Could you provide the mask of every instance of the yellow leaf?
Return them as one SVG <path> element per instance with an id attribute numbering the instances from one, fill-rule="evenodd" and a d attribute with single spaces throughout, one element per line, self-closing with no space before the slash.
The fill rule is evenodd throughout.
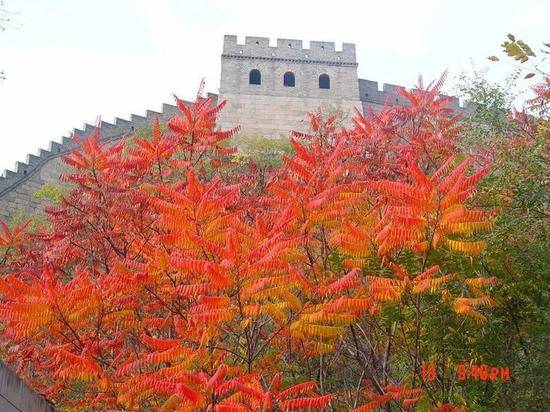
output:
<path id="1" fill-rule="evenodd" d="M 449 249 L 473 256 L 478 255 L 486 246 L 486 242 L 482 241 L 461 241 L 446 239 L 446 243 Z"/>

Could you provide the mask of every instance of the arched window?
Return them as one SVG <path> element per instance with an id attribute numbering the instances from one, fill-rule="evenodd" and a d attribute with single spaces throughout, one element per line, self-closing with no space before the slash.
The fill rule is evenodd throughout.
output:
<path id="1" fill-rule="evenodd" d="M 261 74 L 259 70 L 255 69 L 254 69 L 250 71 L 249 76 L 249 84 L 260 85 L 261 83 Z"/>
<path id="2" fill-rule="evenodd" d="M 326 74 L 321 74 L 319 77 L 319 88 L 322 89 L 330 89 L 330 77 Z"/>
<path id="3" fill-rule="evenodd" d="M 287 87 L 295 87 L 295 78 L 294 73 L 290 72 L 286 72 L 284 75 L 283 82 L 284 86 Z"/>

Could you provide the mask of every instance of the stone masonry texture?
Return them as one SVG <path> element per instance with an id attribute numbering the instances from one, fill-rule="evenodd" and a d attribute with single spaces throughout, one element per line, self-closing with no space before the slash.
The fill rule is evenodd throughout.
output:
<path id="1" fill-rule="evenodd" d="M 229 128 L 239 123 L 242 133 L 267 137 L 286 135 L 292 130 L 303 130 L 307 125 L 303 121 L 306 117 L 305 113 L 319 107 L 326 110 L 334 106 L 349 114 L 355 108 L 362 110 L 359 94 L 355 45 L 344 42 L 341 51 L 336 51 L 334 43 L 311 41 L 309 49 L 304 49 L 301 40 L 287 39 L 277 39 L 277 47 L 270 47 L 268 38 L 256 37 L 246 37 L 244 45 L 238 44 L 236 36 L 228 36 L 224 38 L 223 52 L 221 58 L 221 79 L 219 93 L 220 100 L 228 100 L 228 105 L 220 114 L 218 121 L 221 128 Z M 249 84 L 249 74 L 251 70 L 258 70 L 261 74 L 261 84 Z M 292 87 L 283 86 L 283 76 L 289 72 L 294 74 L 296 86 Z M 319 75 L 329 75 L 330 89 L 319 88 Z"/>
<path id="2" fill-rule="evenodd" d="M 42 396 L 38 394 L 23 381 L 16 374 L 0 361 L 0 411 L 5 412 L 54 412 L 55 408 Z"/>
<path id="3" fill-rule="evenodd" d="M 292 130 L 305 131 L 308 127 L 306 113 L 320 108 L 326 111 L 338 109 L 346 116 L 348 125 L 355 109 L 367 115 L 370 110 L 379 111 L 384 104 L 407 104 L 397 93 L 398 86 L 389 84 L 380 85 L 374 81 L 358 78 L 355 44 L 345 43 L 338 50 L 333 42 L 310 41 L 309 48 L 304 48 L 302 40 L 290 39 L 277 39 L 271 47 L 269 37 L 246 37 L 244 44 L 239 44 L 235 35 L 225 35 L 223 42 L 219 95 L 209 94 L 216 101 L 228 100 L 227 106 L 221 112 L 218 119 L 218 126 L 226 130 L 241 125 L 241 133 L 253 136 L 271 137 L 288 136 Z M 48 150 L 40 149 L 37 154 L 29 154 L 25 162 L 17 162 L 14 171 L 6 170 L 0 178 L 0 219 L 7 221 L 17 213 L 30 214 L 41 210 L 43 205 L 34 195 L 45 183 L 58 184 L 63 168 L 60 157 L 76 148 L 75 142 L 66 136 L 59 142 L 51 141 Z M 178 111 L 174 105 L 164 104 L 161 112 L 147 111 L 145 116 L 131 115 L 129 120 L 117 118 L 114 124 L 103 122 L 100 126 L 100 136 L 103 141 L 114 142 L 137 129 L 150 124 L 156 116 L 162 121 L 166 121 Z M 261 72 L 261 85 L 249 84 L 249 72 L 255 69 Z M 92 133 L 94 126 L 87 124 L 82 130 L 75 129 L 74 136 L 81 138 Z M 282 84 L 286 72 L 294 73 L 295 87 L 286 87 Z M 319 77 L 322 73 L 330 77 L 330 89 L 319 88 Z M 458 99 L 452 98 L 451 107 L 457 111 L 467 110 L 459 106 Z"/>

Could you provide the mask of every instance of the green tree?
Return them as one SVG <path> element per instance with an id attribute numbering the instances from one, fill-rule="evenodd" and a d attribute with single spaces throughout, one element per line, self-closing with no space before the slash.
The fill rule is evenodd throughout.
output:
<path id="1" fill-rule="evenodd" d="M 548 245 L 548 189 L 549 161 L 548 156 L 549 132 L 548 111 L 542 111 L 535 117 L 512 111 L 514 95 L 510 83 L 503 85 L 491 84 L 481 76 L 463 76 L 460 88 L 465 98 L 474 103 L 472 115 L 465 120 L 466 137 L 463 143 L 471 151 L 492 159 L 492 174 L 484 181 L 480 194 L 485 204 L 499 207 L 501 212 L 493 230 L 487 237 L 489 247 L 481 262 L 484 271 L 499 278 L 500 285 L 494 294 L 497 304 L 487 322 L 475 337 L 474 346 L 486 363 L 511 367 L 513 388 L 498 383 L 484 386 L 472 384 L 465 388 L 477 410 L 494 410 L 495 404 L 506 410 L 548 410 L 550 406 L 548 395 L 550 391 L 549 378 L 549 311 L 548 286 L 550 282 L 550 249 Z M 536 98 L 544 103 L 542 107 L 548 107 L 548 82 L 535 86 Z"/>

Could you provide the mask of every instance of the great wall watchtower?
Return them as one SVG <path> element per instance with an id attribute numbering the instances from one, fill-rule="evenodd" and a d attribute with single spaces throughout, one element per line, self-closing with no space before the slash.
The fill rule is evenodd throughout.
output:
<path id="1" fill-rule="evenodd" d="M 335 43 L 329 42 L 311 41 L 309 49 L 304 48 L 301 40 L 277 39 L 275 47 L 270 46 L 269 39 L 264 37 L 245 37 L 245 44 L 239 44 L 235 35 L 225 35 L 223 45 L 219 99 L 228 99 L 228 105 L 219 115 L 218 126 L 228 129 L 240 124 L 244 134 L 273 137 L 281 134 L 287 136 L 291 130 L 302 130 L 306 128 L 306 112 L 320 108 L 337 108 L 350 115 L 355 107 L 367 115 L 369 109 L 378 110 L 384 105 L 407 104 L 396 92 L 397 85 L 385 84 L 381 86 L 377 82 L 358 78 L 355 44 L 343 43 L 341 50 L 336 50 Z M 46 183 L 58 184 L 62 168 L 60 157 L 76 149 L 75 142 L 66 136 L 57 141 L 51 141 L 47 150 L 39 149 L 36 154 L 28 154 L 25 162 L 17 162 L 13 171 L 6 169 L 0 179 L 0 219 L 7 220 L 16 212 L 31 213 L 41 209 L 43 202 L 35 198 L 35 193 Z M 161 112 L 147 110 L 144 116 L 132 114 L 128 120 L 116 118 L 113 124 L 102 122 L 100 126 L 100 136 L 103 141 L 114 142 L 135 130 L 150 124 L 156 116 L 164 122 L 179 111 L 175 106 L 163 103 Z M 74 135 L 81 137 L 91 134 L 94 127 L 87 123 L 82 130 L 74 129 Z M 452 97 L 451 106 L 454 110 L 464 112 L 457 99 Z M 215 100 L 219 97 L 214 94 L 209 94 Z"/>
<path id="2" fill-rule="evenodd" d="M 235 35 L 225 35 L 221 60 L 221 79 L 219 92 L 220 100 L 224 99 L 228 100 L 228 106 L 220 113 L 219 124 L 222 128 L 229 128 L 239 124 L 244 134 L 270 137 L 287 134 L 293 129 L 304 129 L 305 113 L 319 107 L 324 108 L 337 107 L 346 113 L 351 113 L 354 108 L 361 109 L 355 48 L 354 44 L 344 43 L 341 50 L 337 51 L 333 42 L 310 41 L 310 49 L 304 48 L 301 40 L 289 39 L 277 39 L 275 47 L 270 46 L 268 37 L 245 37 L 245 44 L 239 44 Z"/>

